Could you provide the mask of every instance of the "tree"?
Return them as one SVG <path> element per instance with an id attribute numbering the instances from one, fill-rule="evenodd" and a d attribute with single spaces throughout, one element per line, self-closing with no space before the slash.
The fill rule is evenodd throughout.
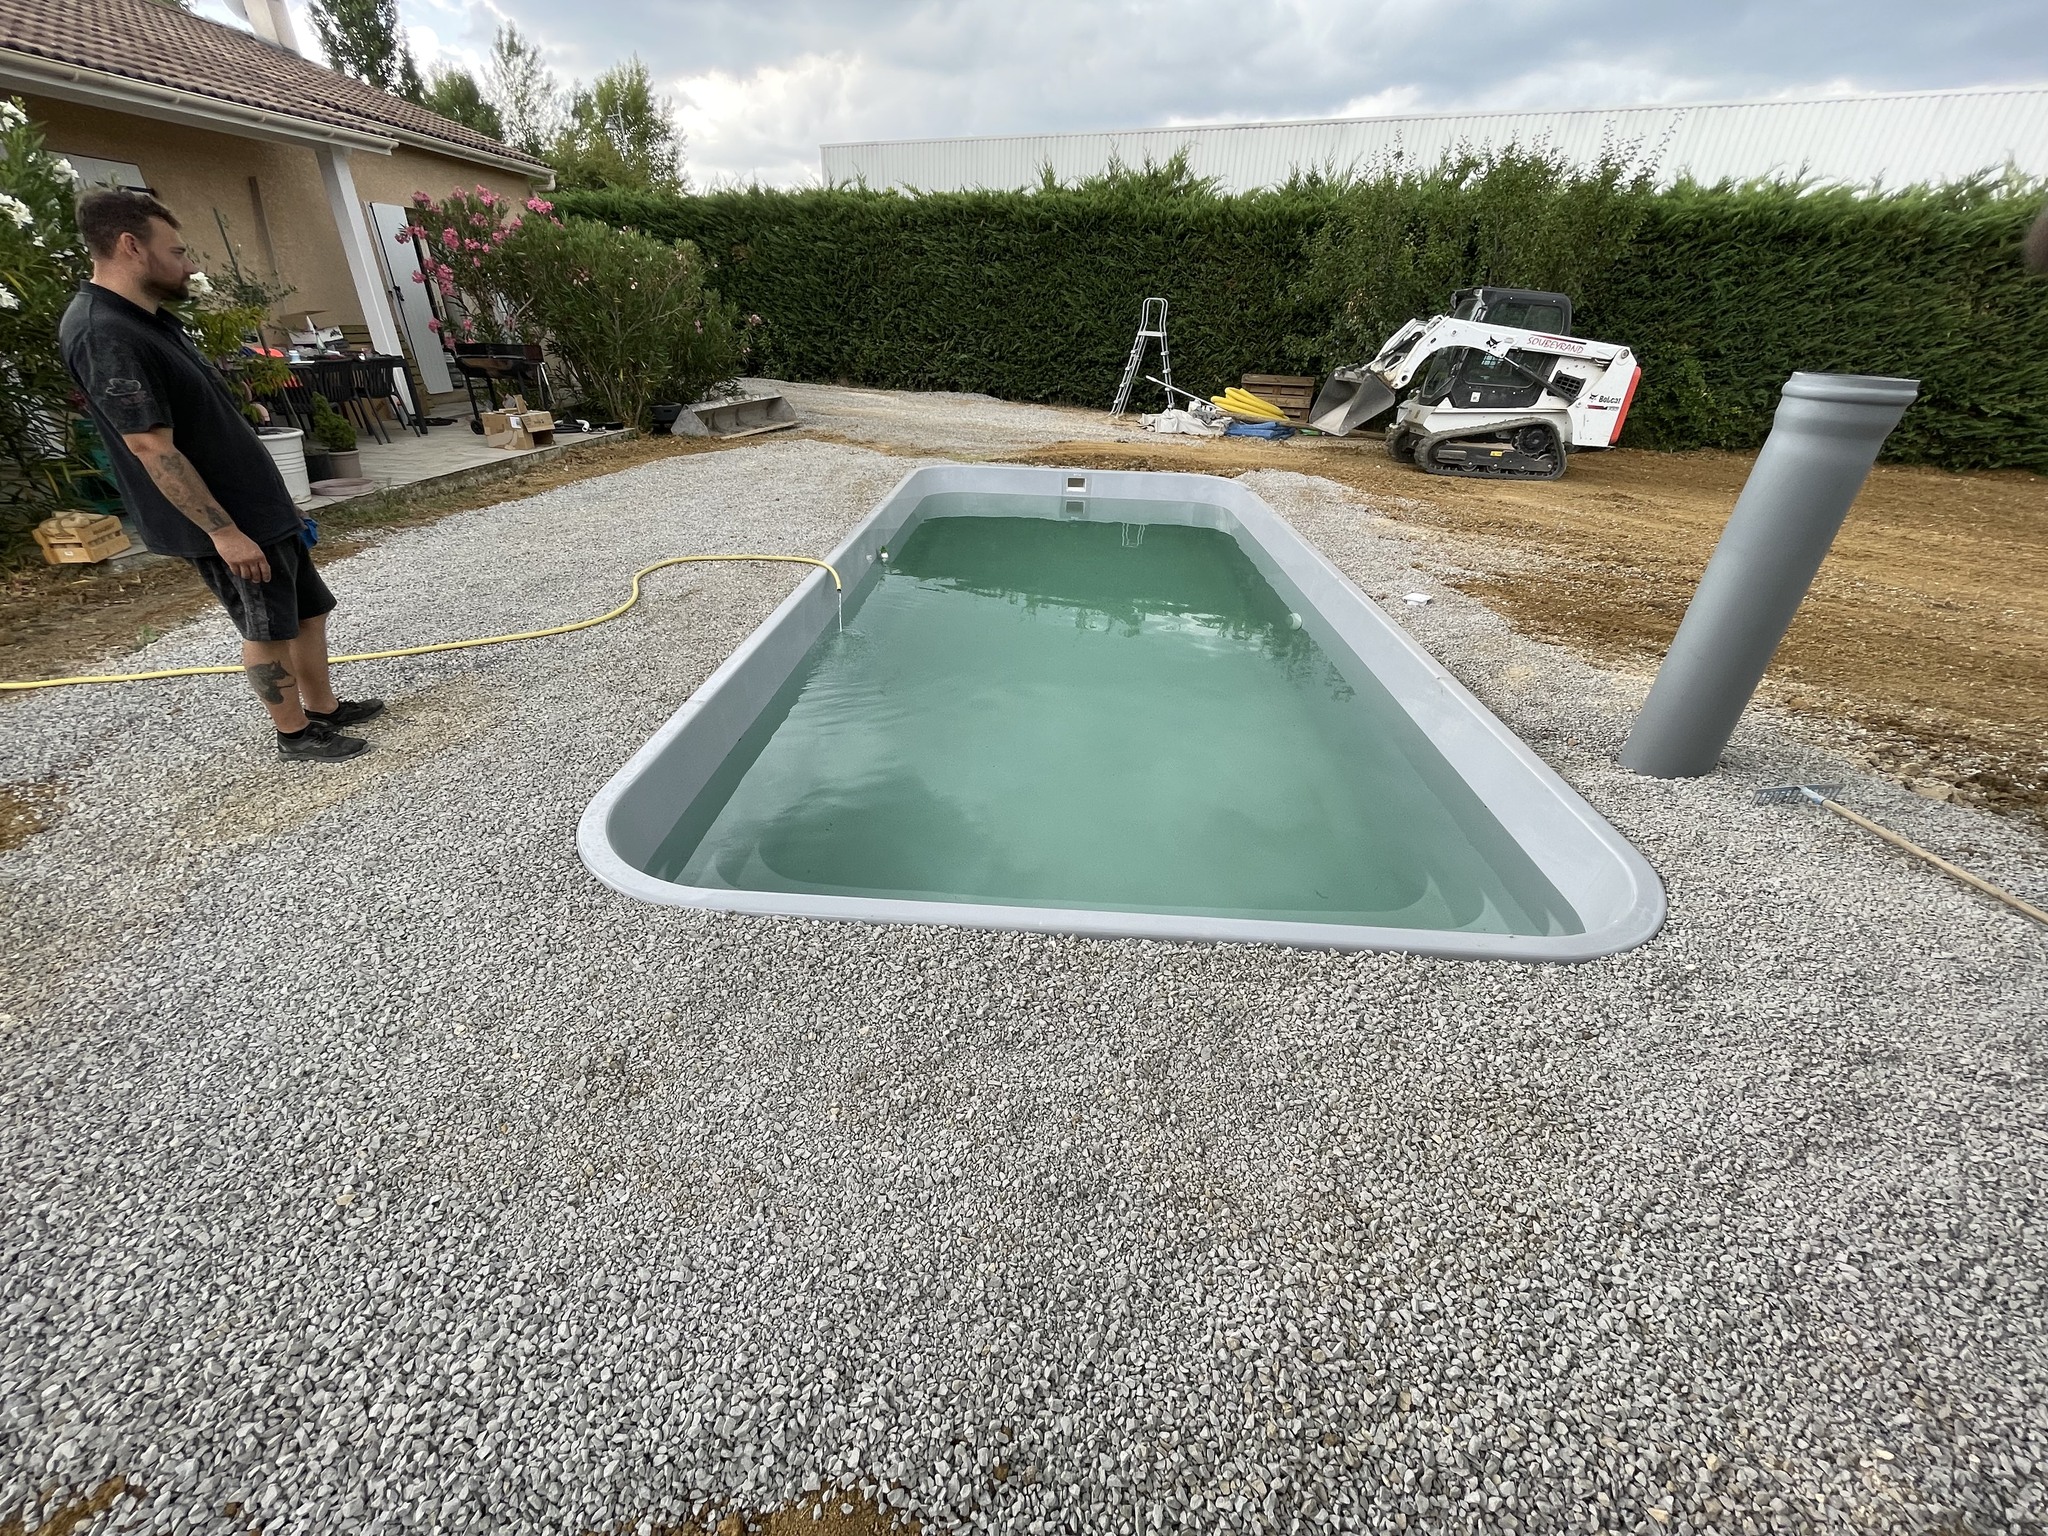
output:
<path id="1" fill-rule="evenodd" d="M 636 55 L 602 74 L 587 89 L 579 85 L 570 102 L 569 120 L 548 156 L 562 187 L 675 193 L 683 190 L 682 144 L 674 124 L 672 101 L 654 93 L 646 64 Z"/>
<path id="2" fill-rule="evenodd" d="M 377 88 L 416 102 L 425 94 L 418 69 L 402 31 L 395 0 L 313 0 L 309 11 L 324 52 L 332 68 Z"/>
<path id="3" fill-rule="evenodd" d="M 465 70 L 453 67 L 434 70 L 419 101 L 421 105 L 492 139 L 503 139 L 505 130 L 499 110 L 485 98 L 475 78 Z"/>
<path id="4" fill-rule="evenodd" d="M 561 130 L 563 114 L 560 86 L 542 59 L 540 49 L 508 22 L 496 31 L 486 82 L 489 100 L 500 116 L 504 141 L 527 154 L 544 158 Z"/>

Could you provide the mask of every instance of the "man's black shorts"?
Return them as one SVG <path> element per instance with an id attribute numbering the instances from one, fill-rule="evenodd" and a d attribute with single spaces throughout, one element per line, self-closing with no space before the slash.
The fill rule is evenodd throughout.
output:
<path id="1" fill-rule="evenodd" d="M 297 637 L 302 621 L 332 612 L 337 602 L 314 566 L 304 541 L 296 535 L 262 547 L 272 573 L 269 581 L 258 585 L 236 576 L 218 555 L 191 557 L 191 563 L 225 607 L 243 638 L 253 641 L 283 641 Z"/>

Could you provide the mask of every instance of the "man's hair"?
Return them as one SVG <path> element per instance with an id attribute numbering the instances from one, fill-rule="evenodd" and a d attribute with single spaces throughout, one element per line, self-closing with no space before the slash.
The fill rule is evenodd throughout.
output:
<path id="1" fill-rule="evenodd" d="M 105 259 L 114 255 L 122 234 L 134 234 L 140 242 L 150 239 L 150 219 L 161 219 L 173 229 L 179 229 L 179 221 L 162 202 L 150 193 L 119 189 L 99 189 L 84 194 L 77 204 L 77 224 L 88 251 L 96 258 Z"/>

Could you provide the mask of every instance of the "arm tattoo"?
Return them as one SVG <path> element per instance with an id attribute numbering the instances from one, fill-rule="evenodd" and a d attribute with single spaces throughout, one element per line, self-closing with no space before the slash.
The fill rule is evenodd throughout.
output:
<path id="1" fill-rule="evenodd" d="M 190 520 L 210 534 L 236 526 L 220 506 L 189 459 L 174 447 L 144 460 L 152 480 L 171 503 Z"/>
<path id="2" fill-rule="evenodd" d="M 285 663 L 277 661 L 268 661 L 252 664 L 244 669 L 258 697 L 269 706 L 283 703 L 285 688 L 294 684 L 295 680 Z"/>

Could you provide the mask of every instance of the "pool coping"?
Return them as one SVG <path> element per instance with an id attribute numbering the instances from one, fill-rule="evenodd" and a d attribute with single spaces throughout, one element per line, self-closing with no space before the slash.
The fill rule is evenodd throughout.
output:
<path id="1" fill-rule="evenodd" d="M 830 576 L 814 570 L 595 794 L 578 824 L 578 850 L 587 868 L 615 891 L 649 902 L 763 915 L 1020 930 L 1105 938 L 1268 943 L 1290 947 L 1404 951 L 1445 958 L 1583 962 L 1632 949 L 1657 933 L 1666 913 L 1663 885 L 1645 858 L 1530 748 L 1276 512 L 1235 479 L 1175 472 L 1082 470 L 1008 465 L 936 465 L 911 470 L 827 557 L 852 591 L 929 496 L 953 491 L 1057 496 L 1081 514 L 1122 501 L 1198 503 L 1231 520 L 1238 543 L 1280 593 L 1300 601 L 1303 619 L 1339 669 L 1362 668 L 1388 690 L 1580 915 L 1586 930 L 1568 935 L 1529 935 L 696 887 L 660 879 L 636 867 L 618 848 L 620 838 L 652 850 L 674 815 L 632 799 L 642 776 L 674 754 L 687 762 L 692 797 L 806 654 L 838 609 Z M 661 802 L 672 808 L 678 796 L 670 787 Z"/>

